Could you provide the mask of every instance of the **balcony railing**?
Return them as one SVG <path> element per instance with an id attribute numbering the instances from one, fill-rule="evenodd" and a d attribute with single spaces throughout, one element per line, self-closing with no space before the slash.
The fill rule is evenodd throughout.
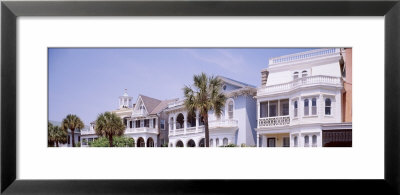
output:
<path id="1" fill-rule="evenodd" d="M 290 117 L 288 116 L 275 116 L 277 117 L 272 117 L 262 118 L 258 119 L 258 124 L 260 128 L 263 127 L 271 127 L 280 126 L 289 125 L 290 123 Z"/>
<path id="2" fill-rule="evenodd" d="M 338 48 L 326 48 L 322 49 L 317 49 L 299 53 L 292 54 L 269 59 L 269 65 L 273 65 L 283 63 L 289 63 L 295 61 L 307 60 L 313 58 L 324 57 L 326 56 L 337 55 L 340 53 L 340 49 Z"/>
<path id="3" fill-rule="evenodd" d="M 257 94 L 258 96 L 263 95 L 265 95 L 276 92 L 281 92 L 288 91 L 296 89 L 300 87 L 312 85 L 323 85 L 340 86 L 342 85 L 342 81 L 340 77 L 318 75 L 316 76 L 312 76 L 300 78 L 287 83 L 279 84 L 268 86 L 263 86 L 259 88 L 258 89 Z"/>
<path id="4" fill-rule="evenodd" d="M 95 134 L 97 133 L 93 130 L 88 130 L 90 131 L 81 131 L 81 135 L 88 135 Z"/>
<path id="5" fill-rule="evenodd" d="M 225 119 L 221 120 L 209 121 L 209 127 L 210 129 L 215 128 L 219 128 L 234 127 L 238 126 L 238 122 L 237 120 L 229 119 Z"/>
<path id="6" fill-rule="evenodd" d="M 141 127 L 139 128 L 127 128 L 125 131 L 125 133 L 159 133 L 158 129 L 147 127 Z"/>
<path id="7" fill-rule="evenodd" d="M 179 100 L 172 102 L 168 104 L 168 108 L 170 108 L 182 105 L 184 104 L 184 100 Z"/>
<path id="8" fill-rule="evenodd" d="M 132 116 L 136 117 L 145 116 L 147 114 L 145 110 L 143 109 L 139 109 L 141 110 L 135 110 L 132 112 Z"/>

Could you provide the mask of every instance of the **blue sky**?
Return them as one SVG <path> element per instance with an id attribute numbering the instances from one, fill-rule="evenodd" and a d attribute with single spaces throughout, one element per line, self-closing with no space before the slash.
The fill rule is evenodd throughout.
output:
<path id="1" fill-rule="evenodd" d="M 49 48 L 48 52 L 49 74 L 49 120 L 60 121 L 68 114 L 77 114 L 86 125 L 95 120 L 98 114 L 118 108 L 118 98 L 126 89 L 135 102 L 139 93 L 161 100 L 175 98 L 181 98 L 183 94 L 182 87 L 192 83 L 193 75 L 204 72 L 210 75 L 219 75 L 257 86 L 261 84 L 261 70 L 267 67 L 269 58 L 310 50 L 310 48 L 282 48 L 276 49 L 260 48 L 132 48 Z"/>

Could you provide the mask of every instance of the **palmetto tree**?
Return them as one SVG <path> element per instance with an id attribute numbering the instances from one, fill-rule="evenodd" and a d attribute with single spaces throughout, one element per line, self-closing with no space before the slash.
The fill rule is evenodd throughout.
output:
<path id="1" fill-rule="evenodd" d="M 99 114 L 97 118 L 95 126 L 95 130 L 96 134 L 100 136 L 104 136 L 108 138 L 110 147 L 113 147 L 113 136 L 119 136 L 123 135 L 126 127 L 125 126 L 122 121 L 122 120 L 119 116 L 114 113 L 110 112 L 104 112 L 106 113 Z"/>
<path id="2" fill-rule="evenodd" d="M 69 128 L 71 130 L 72 138 L 72 147 L 75 147 L 75 137 L 74 133 L 75 129 L 80 129 L 84 128 L 84 124 L 78 116 L 71 114 L 70 114 L 65 117 L 67 118 L 64 118 L 61 124 L 61 129 L 65 131 L 66 133 Z"/>
<path id="3" fill-rule="evenodd" d="M 68 137 L 67 131 L 63 130 L 62 128 L 58 126 L 54 126 L 53 128 L 54 134 L 54 141 L 56 145 L 56 147 L 59 147 L 59 144 L 62 143 L 63 143 L 63 144 L 67 142 L 67 135 Z"/>
<path id="4" fill-rule="evenodd" d="M 199 115 L 203 117 L 205 129 L 205 142 L 206 147 L 209 147 L 209 137 L 208 114 L 209 110 L 213 110 L 216 116 L 220 117 L 226 100 L 226 96 L 221 92 L 221 88 L 223 84 L 222 80 L 216 77 L 212 76 L 208 77 L 204 72 L 198 75 L 194 75 L 193 79 L 194 83 L 193 82 L 194 89 L 189 86 L 185 86 L 183 89 L 185 99 L 184 104 L 189 113 L 196 111 L 198 111 Z"/>
<path id="5" fill-rule="evenodd" d="M 48 124 L 48 147 L 53 147 L 54 145 L 54 139 L 55 135 L 54 131 L 54 127 L 49 121 Z"/>

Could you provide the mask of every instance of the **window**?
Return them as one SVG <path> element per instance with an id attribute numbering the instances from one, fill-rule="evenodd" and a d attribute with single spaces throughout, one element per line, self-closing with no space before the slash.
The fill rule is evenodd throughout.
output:
<path id="1" fill-rule="evenodd" d="M 269 117 L 273 117 L 277 116 L 277 105 L 276 104 L 270 103 L 269 106 Z"/>
<path id="2" fill-rule="evenodd" d="M 93 142 L 93 138 L 88 138 L 88 142 Z"/>
<path id="3" fill-rule="evenodd" d="M 281 100 L 281 116 L 285 116 L 289 115 L 289 103 L 288 101 L 284 101 L 282 102 Z"/>
<path id="4" fill-rule="evenodd" d="M 317 147 L 317 137 L 318 136 L 314 135 L 312 137 L 312 147 Z"/>
<path id="5" fill-rule="evenodd" d="M 233 119 L 233 101 L 229 101 L 228 106 L 228 115 L 229 119 Z"/>
<path id="6" fill-rule="evenodd" d="M 153 128 L 156 128 L 156 118 L 153 118 Z"/>
<path id="7" fill-rule="evenodd" d="M 68 144 L 70 144 L 70 135 L 68 135 Z"/>
<path id="8" fill-rule="evenodd" d="M 317 109 L 316 102 L 316 98 L 312 98 L 312 115 L 317 115 Z"/>
<path id="9" fill-rule="evenodd" d="M 219 139 L 217 137 L 216 142 L 216 146 L 219 146 Z"/>
<path id="10" fill-rule="evenodd" d="M 260 105 L 260 118 L 263 118 L 268 117 L 268 102 L 261 102 Z"/>
<path id="11" fill-rule="evenodd" d="M 213 147 L 213 139 L 210 139 L 210 147 Z"/>
<path id="12" fill-rule="evenodd" d="M 308 135 L 304 137 L 304 139 L 305 145 L 303 146 L 308 147 L 309 145 L 309 136 Z"/>
<path id="13" fill-rule="evenodd" d="M 227 86 L 226 88 L 226 85 L 223 85 L 223 90 L 226 90 Z"/>
<path id="14" fill-rule="evenodd" d="M 133 121 L 130 121 L 129 124 L 130 124 L 129 127 L 132 128 L 133 126 Z"/>
<path id="15" fill-rule="evenodd" d="M 294 101 L 294 117 L 297 117 L 298 115 L 298 105 L 297 101 Z"/>
<path id="16" fill-rule="evenodd" d="M 309 114 L 309 101 L 310 100 L 306 99 L 304 101 L 304 116 L 308 116 Z"/>
<path id="17" fill-rule="evenodd" d="M 331 102 L 330 98 L 326 98 L 325 101 L 325 115 L 331 115 Z"/>
<path id="18" fill-rule="evenodd" d="M 302 77 L 307 77 L 308 75 L 307 71 L 305 70 L 303 71 L 302 72 Z"/>
<path id="19" fill-rule="evenodd" d="M 80 136 L 78 136 L 78 142 L 82 141 L 80 140 Z"/>
<path id="20" fill-rule="evenodd" d="M 165 120 L 161 120 L 160 123 L 160 127 L 163 131 L 165 128 Z"/>
<path id="21" fill-rule="evenodd" d="M 299 78 L 299 73 L 298 72 L 294 72 L 293 74 L 293 78 L 294 80 L 298 78 Z"/>
<path id="22" fill-rule="evenodd" d="M 229 139 L 225 138 L 223 140 L 223 145 L 226 146 L 228 145 L 228 140 Z"/>
<path id="23" fill-rule="evenodd" d="M 140 128 L 140 120 L 136 120 L 135 122 L 136 124 L 136 128 Z"/>
<path id="24" fill-rule="evenodd" d="M 87 145 L 87 139 L 83 139 L 82 141 L 82 145 Z"/>
<path id="25" fill-rule="evenodd" d="M 298 147 L 298 139 L 296 135 L 294 138 L 294 147 Z"/>
<path id="26" fill-rule="evenodd" d="M 289 147 L 290 145 L 289 137 L 284 137 L 283 140 L 283 147 Z"/>
<path id="27" fill-rule="evenodd" d="M 149 127 L 149 119 L 145 119 L 144 122 L 144 127 Z"/>

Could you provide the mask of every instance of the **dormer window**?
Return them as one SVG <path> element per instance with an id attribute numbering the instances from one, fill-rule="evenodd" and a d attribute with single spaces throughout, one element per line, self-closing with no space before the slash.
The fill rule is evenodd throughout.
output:
<path id="1" fill-rule="evenodd" d="M 223 90 L 225 91 L 227 87 L 225 86 L 227 85 L 223 85 Z"/>
<path id="2" fill-rule="evenodd" d="M 298 72 L 294 72 L 293 74 L 293 78 L 294 80 L 298 78 L 299 78 L 299 73 Z"/>
<path id="3" fill-rule="evenodd" d="M 308 72 L 305 70 L 303 71 L 302 72 L 302 77 L 307 77 L 308 76 Z"/>

